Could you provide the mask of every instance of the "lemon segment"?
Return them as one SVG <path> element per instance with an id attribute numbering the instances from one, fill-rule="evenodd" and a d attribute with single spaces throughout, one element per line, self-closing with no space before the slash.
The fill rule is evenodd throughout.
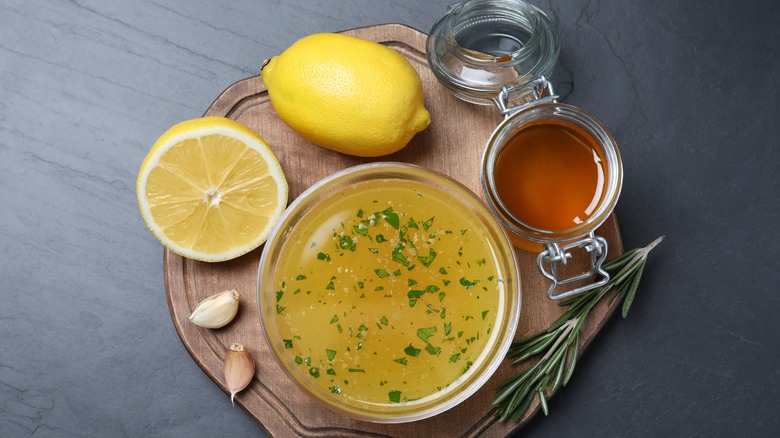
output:
<path id="1" fill-rule="evenodd" d="M 291 128 L 307 140 L 317 145 L 350 155 L 373 157 L 393 153 L 405 147 L 415 134 L 425 129 L 430 123 L 430 113 L 425 109 L 422 82 L 416 70 L 399 52 L 375 42 L 340 34 L 322 33 L 303 37 L 279 55 L 274 57 L 263 67 L 261 76 L 268 91 L 271 103 L 278 116 Z"/>
<path id="2" fill-rule="evenodd" d="M 285 177 L 276 157 L 262 138 L 244 125 L 224 117 L 205 117 L 180 123 L 172 127 L 158 139 L 141 165 L 136 190 L 141 214 L 148 228 L 161 243 L 175 253 L 191 259 L 212 262 L 228 260 L 242 255 L 260 246 L 267 238 L 287 204 L 288 188 Z"/>

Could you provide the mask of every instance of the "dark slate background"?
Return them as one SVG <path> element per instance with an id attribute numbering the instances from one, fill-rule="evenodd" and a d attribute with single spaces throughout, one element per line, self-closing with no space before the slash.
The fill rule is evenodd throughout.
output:
<path id="1" fill-rule="evenodd" d="M 164 294 L 161 247 L 145 228 L 137 211 L 133 187 L 139 164 L 158 135 L 178 121 L 199 116 L 228 84 L 257 73 L 261 62 L 307 34 L 397 21 L 427 32 L 449 1 L 238 1 L 0 0 L 0 436 L 264 436 L 262 428 L 213 384 L 189 356 L 172 326 Z M 539 416 L 519 433 L 524 436 L 777 436 L 780 432 L 780 321 L 778 170 L 780 163 L 780 7 L 772 0 L 533 1 L 558 24 L 562 47 L 557 77 L 569 103 L 585 108 L 611 129 L 623 153 L 626 178 L 617 212 L 626 249 L 644 245 L 662 233 L 667 238 L 652 256 L 629 319 L 613 318 L 580 362 L 572 382 L 550 402 L 551 416 Z"/>

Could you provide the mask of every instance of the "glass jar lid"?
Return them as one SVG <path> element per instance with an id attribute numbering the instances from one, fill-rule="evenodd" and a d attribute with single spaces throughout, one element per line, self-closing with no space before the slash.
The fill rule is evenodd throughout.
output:
<path id="1" fill-rule="evenodd" d="M 434 25 L 428 37 L 426 51 L 430 67 L 439 80 L 457 97 L 468 102 L 485 105 L 493 104 L 504 85 L 509 91 L 509 100 L 513 102 L 526 101 L 535 80 L 543 75 L 549 77 L 557 61 L 559 50 L 559 43 L 556 28 L 547 15 L 534 6 L 519 0 L 467 0 L 450 6 L 445 14 Z"/>

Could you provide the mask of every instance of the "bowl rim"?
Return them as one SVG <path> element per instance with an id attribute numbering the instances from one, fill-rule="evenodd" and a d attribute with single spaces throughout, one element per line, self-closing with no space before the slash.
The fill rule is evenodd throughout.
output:
<path id="1" fill-rule="evenodd" d="M 272 355 L 286 376 L 299 388 L 316 403 L 333 411 L 359 420 L 377 423 L 403 423 L 421 420 L 439 414 L 460 404 L 484 386 L 503 362 L 518 327 L 522 306 L 522 293 L 520 273 L 517 256 L 505 229 L 485 202 L 470 189 L 455 179 L 442 173 L 413 164 L 397 162 L 374 162 L 348 167 L 333 173 L 321 179 L 302 192 L 285 210 L 275 225 L 263 247 L 257 273 L 256 294 L 258 315 L 265 340 Z M 311 198 L 323 189 L 343 179 L 348 181 L 351 176 L 370 175 L 380 174 L 377 179 L 403 179 L 404 174 L 413 174 L 424 179 L 414 181 L 432 186 L 460 204 L 465 204 L 466 199 L 459 199 L 459 195 L 468 199 L 477 210 L 471 213 L 494 238 L 500 263 L 507 265 L 507 271 L 504 292 L 507 307 L 505 321 L 502 325 L 504 336 L 497 336 L 493 347 L 494 357 L 488 356 L 475 372 L 465 374 L 452 383 L 458 383 L 421 409 L 414 410 L 414 403 L 399 403 L 398 406 L 413 407 L 404 412 L 394 413 L 393 411 L 373 412 L 348 403 L 332 403 L 336 399 L 323 397 L 317 394 L 294 373 L 289 368 L 275 346 L 278 340 L 272 339 L 267 329 L 269 324 L 264 311 L 265 296 L 271 293 L 264 293 L 263 286 L 266 268 L 271 266 L 270 255 L 279 238 L 295 225 L 286 223 L 311 202 Z M 321 200 L 315 200 L 304 214 L 318 205 Z M 456 194 L 444 189 L 454 189 Z M 350 183 L 366 181 L 362 179 Z M 389 171 L 390 175 L 382 174 Z"/>

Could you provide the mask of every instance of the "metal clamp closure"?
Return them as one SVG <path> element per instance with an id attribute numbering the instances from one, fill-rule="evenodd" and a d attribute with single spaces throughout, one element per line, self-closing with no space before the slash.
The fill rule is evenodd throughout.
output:
<path id="1" fill-rule="evenodd" d="M 558 96 L 555 95 L 553 86 L 549 80 L 543 74 L 533 81 L 533 85 L 531 89 L 532 99 L 524 103 L 510 107 L 509 101 L 511 93 L 515 91 L 514 87 L 501 86 L 501 90 L 497 96 L 492 100 L 501 114 L 507 118 L 516 113 L 530 106 L 551 102 L 557 102 Z"/>
<path id="2" fill-rule="evenodd" d="M 587 238 L 562 246 L 557 243 L 548 243 L 537 259 L 539 269 L 545 277 L 552 281 L 547 293 L 548 299 L 557 300 L 573 296 L 604 285 L 609 281 L 610 275 L 601 267 L 607 255 L 607 241 L 603 237 L 595 236 L 592 231 Z M 565 266 L 572 257 L 570 250 L 576 248 L 583 248 L 589 253 L 591 258 L 589 271 L 571 278 L 558 279 L 557 274 L 557 268 L 559 264 Z M 595 276 L 597 274 L 601 277 L 598 281 L 554 295 L 555 289 L 562 285 L 568 284 Z M 550 265 L 549 272 L 545 267 L 545 261 Z"/>

